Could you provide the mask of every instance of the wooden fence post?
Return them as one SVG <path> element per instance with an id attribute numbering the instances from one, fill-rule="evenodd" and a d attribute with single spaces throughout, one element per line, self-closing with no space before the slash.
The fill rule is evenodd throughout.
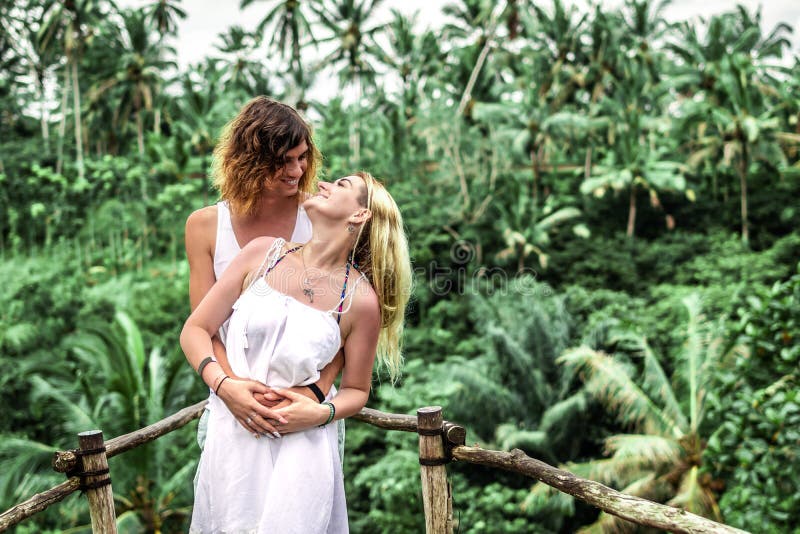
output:
<path id="1" fill-rule="evenodd" d="M 445 452 L 443 437 L 443 425 L 442 408 L 437 406 L 418 409 L 419 457 L 426 530 L 426 534 L 451 534 L 453 530 L 451 494 L 447 478 L 445 465 L 448 461 Z"/>
<path id="2" fill-rule="evenodd" d="M 115 510 L 107 457 L 102 431 L 94 430 L 79 433 L 79 449 L 78 453 L 82 461 L 83 472 L 81 473 L 82 487 L 86 492 L 89 504 L 92 528 L 93 534 L 117 534 Z"/>

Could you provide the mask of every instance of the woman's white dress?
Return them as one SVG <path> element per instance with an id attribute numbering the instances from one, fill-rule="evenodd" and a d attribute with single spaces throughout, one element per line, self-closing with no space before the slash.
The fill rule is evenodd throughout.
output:
<path id="1" fill-rule="evenodd" d="M 201 457 L 190 533 L 348 533 L 347 515 L 341 466 L 338 450 L 336 425 L 330 424 L 272 439 L 265 437 L 257 439 L 240 425 L 219 398 L 212 395 L 209 402 L 208 434 Z M 339 325 L 336 318 L 337 310 L 324 311 L 313 308 L 272 288 L 263 273 L 270 270 L 279 257 L 284 241 L 279 238 L 270 250 L 258 276 L 234 304 L 227 330 L 226 346 L 229 362 L 236 375 L 261 381 L 272 387 L 284 387 L 309 384 L 318 380 L 320 370 L 333 359 L 341 344 Z M 353 283 L 344 299 L 350 299 L 363 274 Z"/>

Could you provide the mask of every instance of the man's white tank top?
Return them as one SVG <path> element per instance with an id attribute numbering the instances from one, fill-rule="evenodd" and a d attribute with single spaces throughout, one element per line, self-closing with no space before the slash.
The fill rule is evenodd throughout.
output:
<path id="1" fill-rule="evenodd" d="M 233 230 L 230 211 L 227 202 L 223 201 L 216 204 L 218 214 L 216 239 L 213 262 L 215 279 L 219 279 L 232 260 L 241 250 Z M 290 242 L 304 243 L 310 240 L 312 227 L 311 222 L 302 206 L 298 206 L 296 222 Z"/>

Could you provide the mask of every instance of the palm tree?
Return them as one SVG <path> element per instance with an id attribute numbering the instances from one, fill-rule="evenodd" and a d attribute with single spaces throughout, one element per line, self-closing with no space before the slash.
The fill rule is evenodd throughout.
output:
<path id="1" fill-rule="evenodd" d="M 691 295 L 682 301 L 688 313 L 685 342 L 680 352 L 675 355 L 673 372 L 670 378 L 644 337 L 627 333 L 618 334 L 610 340 L 620 354 L 609 354 L 584 346 L 569 350 L 559 358 L 559 362 L 581 373 L 587 394 L 599 400 L 629 432 L 608 437 L 605 441 L 605 451 L 609 458 L 578 464 L 567 464 L 565 468 L 581 476 L 616 486 L 624 493 L 666 503 L 705 516 L 721 520 L 714 493 L 700 473 L 709 421 L 704 421 L 705 403 L 712 387 L 715 367 L 736 348 L 725 345 L 721 338 L 701 312 L 701 304 L 698 295 Z M 623 519 L 602 513 L 597 522 L 585 528 L 586 532 L 622 531 Z M 641 375 L 635 374 L 631 365 L 625 363 L 623 353 L 641 361 Z M 534 491 L 540 492 L 545 489 L 538 485 Z"/>
<path id="2" fill-rule="evenodd" d="M 533 55 L 537 60 L 536 70 L 544 73 L 539 85 L 539 96 L 543 98 L 550 93 L 554 85 L 558 86 L 556 101 L 560 104 L 569 101 L 570 93 L 574 92 L 581 79 L 581 74 L 577 66 L 582 62 L 581 40 L 588 15 L 581 15 L 579 9 L 574 5 L 566 9 L 562 0 L 553 0 L 552 13 L 547 13 L 541 6 L 533 5 L 534 17 L 522 17 L 527 31 L 537 45 Z"/>
<path id="3" fill-rule="evenodd" d="M 407 17 L 398 10 L 392 9 L 393 18 L 386 27 L 385 35 L 388 40 L 388 47 L 381 50 L 380 61 L 395 73 L 399 78 L 401 83 L 398 95 L 379 94 L 376 98 L 383 98 L 385 105 L 380 107 L 384 115 L 391 118 L 393 123 L 394 159 L 400 163 L 401 172 L 406 171 L 413 144 L 411 129 L 416 120 L 416 114 L 429 88 L 428 83 L 437 73 L 443 62 L 443 56 L 436 36 L 431 30 L 417 31 L 418 11 Z"/>
<path id="4" fill-rule="evenodd" d="M 175 155 L 178 165 L 190 177 L 204 179 L 204 205 L 209 190 L 208 171 L 208 162 L 219 134 L 222 128 L 247 99 L 238 93 L 226 91 L 223 82 L 226 72 L 219 67 L 218 61 L 208 58 L 204 63 L 194 66 L 191 71 L 183 74 L 179 80 L 181 96 L 171 102 L 172 106 L 171 115 L 180 119 L 174 121 Z"/>
<path id="5" fill-rule="evenodd" d="M 162 39 L 167 35 L 177 35 L 178 23 L 178 19 L 185 19 L 187 15 L 185 11 L 180 6 L 181 0 L 155 0 L 151 5 L 144 7 L 149 18 L 156 26 L 158 32 Z"/>
<path id="6" fill-rule="evenodd" d="M 228 74 L 222 79 L 227 90 L 241 91 L 247 95 L 260 94 L 268 95 L 272 93 L 268 85 L 268 76 L 264 74 L 263 62 L 250 59 L 258 44 L 258 40 L 253 34 L 246 32 L 241 26 L 235 25 L 227 29 L 227 33 L 220 33 L 219 38 L 221 43 L 214 46 L 223 55 L 221 59 Z"/>
<path id="7" fill-rule="evenodd" d="M 476 292 L 469 295 L 468 304 L 470 316 L 481 339 L 474 357 L 451 357 L 441 364 L 432 367 L 427 374 L 436 383 L 448 384 L 445 395 L 448 413 L 476 433 L 478 439 L 504 450 L 519 448 L 531 455 L 552 463 L 562 462 L 575 458 L 584 444 L 579 431 L 588 423 L 589 401 L 575 374 L 556 363 L 556 359 L 572 341 L 574 321 L 566 309 L 564 297 L 554 294 L 551 288 L 528 275 L 512 279 L 488 279 L 486 289 L 490 296 L 481 296 Z M 560 532 L 566 514 L 551 513 L 547 502 L 534 506 L 544 531 Z M 461 353 L 454 343 L 452 349 Z"/>
<path id="8" fill-rule="evenodd" d="M 140 157 L 144 156 L 144 135 L 146 114 L 152 112 L 154 108 L 153 104 L 161 91 L 165 72 L 170 68 L 177 68 L 176 63 L 165 58 L 165 53 L 175 55 L 174 49 L 160 43 L 156 40 L 147 19 L 147 13 L 143 10 L 125 10 L 120 12 L 123 27 L 119 28 L 115 25 L 104 25 L 104 31 L 100 36 L 103 45 L 92 49 L 103 56 L 96 59 L 97 64 L 107 66 L 100 74 L 100 80 L 91 87 L 89 94 L 89 104 L 90 110 L 107 104 L 109 95 L 113 95 L 113 118 L 111 127 L 122 133 L 132 115 L 135 121 L 137 146 Z"/>
<path id="9" fill-rule="evenodd" d="M 262 36 L 268 33 L 272 35 L 269 44 L 270 49 L 278 52 L 283 59 L 289 59 L 289 70 L 298 91 L 297 99 L 298 103 L 305 101 L 305 93 L 309 85 L 307 78 L 308 67 L 304 68 L 301 55 L 302 48 L 308 44 L 304 39 L 308 38 L 313 45 L 317 42 L 311 29 L 310 13 L 306 13 L 305 3 L 300 0 L 269 0 L 274 6 L 259 23 L 255 30 L 255 34 Z M 242 9 L 254 4 L 257 0 L 241 0 L 240 5 Z"/>
<path id="10" fill-rule="evenodd" d="M 0 74 L 0 100 L 4 115 L 0 121 L 0 126 L 4 131 L 6 126 L 13 126 L 15 117 L 20 111 L 20 104 L 17 100 L 18 94 L 19 80 L 25 73 L 24 55 L 17 49 L 21 23 L 12 13 L 11 6 L 3 4 L 0 8 Z M 0 156 L 0 173 L 5 172 L 2 159 Z"/>
<path id="11" fill-rule="evenodd" d="M 602 196 L 609 190 L 628 192 L 629 200 L 628 220 L 626 233 L 629 238 L 634 237 L 637 209 L 637 198 L 639 191 L 647 191 L 654 206 L 660 206 L 659 191 L 686 191 L 686 183 L 683 173 L 684 165 L 669 159 L 677 149 L 671 144 L 674 140 L 668 134 L 672 126 L 671 120 L 662 112 L 663 100 L 670 94 L 671 86 L 669 79 L 659 83 L 649 79 L 649 68 L 642 62 L 635 59 L 621 66 L 625 78 L 612 82 L 613 93 L 603 98 L 599 103 L 610 147 L 602 163 L 594 167 L 581 186 L 581 193 Z M 691 198 L 692 192 L 688 190 L 687 195 Z"/>
<path id="12" fill-rule="evenodd" d="M 83 146 L 80 89 L 78 65 L 93 24 L 97 21 L 103 19 L 106 14 L 105 3 L 99 0 L 74 0 L 67 2 L 56 0 L 44 0 L 44 9 L 43 22 L 39 30 L 39 48 L 44 51 L 63 50 L 67 60 L 64 69 L 64 82 L 61 113 L 62 117 L 61 144 L 64 136 L 63 126 L 66 118 L 66 96 L 71 79 L 73 98 L 73 110 L 75 127 L 76 161 L 80 180 L 84 178 Z M 61 153 L 56 172 L 60 172 Z M 60 45 L 60 49 L 54 48 Z"/>
<path id="13" fill-rule="evenodd" d="M 360 161 L 360 124 L 358 117 L 361 112 L 361 101 L 364 84 L 374 85 L 376 73 L 376 65 L 379 61 L 381 53 L 374 40 L 377 33 L 383 29 L 383 25 L 373 25 L 371 21 L 375 16 L 376 10 L 383 0 L 343 0 L 325 2 L 313 8 L 324 28 L 331 33 L 319 40 L 320 44 L 329 42 L 334 45 L 334 50 L 321 60 L 320 67 L 339 68 L 339 80 L 342 87 L 352 84 L 355 86 L 357 108 L 350 139 L 351 151 L 355 162 Z"/>
<path id="14" fill-rule="evenodd" d="M 383 30 L 384 25 L 375 25 L 371 23 L 382 0 L 345 0 L 337 2 L 330 1 L 313 7 L 323 27 L 331 33 L 318 41 L 321 43 L 330 42 L 336 46 L 319 64 L 339 69 L 339 77 L 341 85 L 356 84 L 357 98 L 361 97 L 362 85 L 374 83 L 376 67 L 381 54 L 374 40 L 377 33 Z"/>
<path id="15" fill-rule="evenodd" d="M 787 24 L 778 24 L 765 38 L 760 31 L 760 9 L 753 17 L 740 5 L 735 12 L 712 17 L 705 40 L 701 42 L 693 28 L 687 25 L 683 26 L 684 43 L 673 43 L 670 48 L 685 62 L 685 78 L 690 91 L 696 88 L 701 94 L 683 103 L 684 125 L 695 127 L 698 135 L 692 142 L 690 161 L 694 167 L 708 163 L 713 164 L 714 186 L 716 190 L 716 174 L 729 168 L 739 177 L 741 225 L 741 238 L 746 245 L 749 241 L 748 198 L 747 187 L 751 164 L 759 160 L 779 169 L 788 165 L 779 142 L 788 142 L 797 144 L 798 140 L 784 133 L 770 101 L 774 92 L 771 87 L 779 84 L 771 75 L 768 60 L 781 57 L 789 42 L 784 35 L 792 31 Z"/>

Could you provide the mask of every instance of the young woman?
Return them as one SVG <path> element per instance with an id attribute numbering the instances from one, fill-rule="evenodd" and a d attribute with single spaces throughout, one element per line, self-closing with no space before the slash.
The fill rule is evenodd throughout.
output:
<path id="1" fill-rule="evenodd" d="M 312 383 L 341 347 L 346 355 L 340 389 L 330 402 L 320 404 L 302 395 L 281 389 L 293 402 L 288 406 L 272 410 L 267 418 L 254 410 L 243 417 L 231 412 L 217 396 L 211 396 L 208 437 L 201 457 L 191 532 L 347 532 L 348 526 L 335 429 L 331 422 L 357 413 L 367 402 L 375 356 L 395 375 L 401 364 L 400 344 L 404 314 L 410 291 L 411 271 L 401 216 L 394 201 L 382 185 L 364 172 L 319 185 L 320 191 L 303 204 L 313 226 L 312 239 L 304 245 L 268 237 L 255 239 L 243 249 L 187 320 L 180 341 L 189 362 L 218 396 L 242 381 L 260 381 L 276 389 Z M 230 371 L 213 361 L 212 338 L 227 320 L 226 345 Z"/>
<path id="2" fill-rule="evenodd" d="M 316 189 L 316 166 L 319 155 L 312 138 L 310 127 L 292 107 L 262 96 L 250 100 L 226 127 L 215 149 L 214 160 L 214 181 L 221 193 L 222 201 L 196 211 L 187 218 L 185 237 L 186 250 L 190 268 L 190 300 L 193 310 L 242 248 L 257 237 L 270 235 L 301 243 L 311 238 L 311 223 L 301 203 Z M 263 400 L 270 389 L 256 381 L 242 384 L 224 399 L 234 413 L 244 414 L 254 410 L 266 416 L 269 412 L 256 405 L 260 402 L 270 406 L 276 403 Z M 318 382 L 295 390 L 313 399 L 323 400 L 343 366 L 343 357 L 340 353 L 323 371 Z M 214 337 L 214 351 L 221 363 L 225 364 L 224 339 Z M 198 441 L 203 444 L 207 420 L 205 413 L 198 428 Z"/>

